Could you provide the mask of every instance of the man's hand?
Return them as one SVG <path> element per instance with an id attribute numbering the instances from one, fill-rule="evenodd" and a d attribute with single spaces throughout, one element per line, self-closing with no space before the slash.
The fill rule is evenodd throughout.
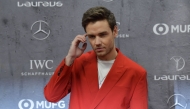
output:
<path id="1" fill-rule="evenodd" d="M 77 57 L 81 56 L 84 51 L 85 50 L 87 46 L 86 39 L 86 34 L 84 35 L 77 35 L 72 42 L 72 43 L 68 52 L 67 56 L 66 57 L 65 64 L 68 66 L 70 66 Z M 83 44 L 82 48 L 79 48 L 79 43 L 82 42 Z"/>

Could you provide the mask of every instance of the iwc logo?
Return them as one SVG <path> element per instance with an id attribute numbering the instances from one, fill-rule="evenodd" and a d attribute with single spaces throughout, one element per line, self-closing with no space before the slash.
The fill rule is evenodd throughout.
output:
<path id="1" fill-rule="evenodd" d="M 48 23 L 42 20 L 41 20 L 34 22 L 31 27 L 32 36 L 36 39 L 39 40 L 43 40 L 47 38 L 50 34 L 50 29 Z"/>
<path id="2" fill-rule="evenodd" d="M 27 71 L 21 72 L 22 77 L 23 76 L 50 76 L 54 74 L 55 73 L 51 71 L 47 71 L 53 69 L 53 60 L 30 60 L 30 71 Z M 43 69 L 46 69 L 44 72 Z"/>

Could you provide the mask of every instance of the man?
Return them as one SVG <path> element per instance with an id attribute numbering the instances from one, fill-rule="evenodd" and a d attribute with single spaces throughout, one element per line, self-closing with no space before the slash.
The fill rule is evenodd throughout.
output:
<path id="1" fill-rule="evenodd" d="M 73 40 L 67 55 L 65 58 L 57 68 L 54 74 L 44 89 L 45 98 L 51 102 L 56 102 L 63 98 L 70 92 L 70 100 L 69 109 L 148 109 L 147 104 L 147 88 L 146 71 L 139 65 L 128 58 L 122 54 L 120 50 L 115 47 L 114 41 L 118 33 L 118 31 L 115 18 L 112 12 L 107 9 L 103 7 L 93 7 L 86 11 L 83 16 L 82 21 L 82 25 L 86 33 L 87 34 L 76 36 Z M 87 37 L 93 49 L 93 50 L 86 53 L 83 53 L 87 46 L 86 41 Z M 83 43 L 82 48 L 79 48 L 79 43 Z"/>

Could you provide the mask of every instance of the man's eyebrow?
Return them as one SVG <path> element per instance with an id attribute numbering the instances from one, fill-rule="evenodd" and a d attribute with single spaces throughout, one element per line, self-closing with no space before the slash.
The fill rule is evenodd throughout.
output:
<path id="1" fill-rule="evenodd" d="M 107 34 L 108 32 L 107 31 L 103 31 L 103 32 L 98 33 L 98 35 L 101 34 Z M 85 34 L 88 36 L 94 36 L 94 34 Z"/>
<path id="2" fill-rule="evenodd" d="M 93 34 L 86 34 L 86 36 L 93 36 Z"/>
<path id="3" fill-rule="evenodd" d="M 104 31 L 99 33 L 97 34 L 107 34 L 109 32 L 106 31 Z"/>

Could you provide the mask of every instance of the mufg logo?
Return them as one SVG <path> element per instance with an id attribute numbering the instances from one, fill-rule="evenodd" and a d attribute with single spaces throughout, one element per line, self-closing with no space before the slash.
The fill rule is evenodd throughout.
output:
<path id="1" fill-rule="evenodd" d="M 64 109 L 65 107 L 65 102 L 64 101 L 60 101 L 57 103 L 53 103 L 46 101 L 34 101 L 30 99 L 23 99 L 19 101 L 18 105 L 19 109 L 52 109 L 56 108 L 57 109 L 57 108 Z"/>
<path id="2" fill-rule="evenodd" d="M 168 25 L 164 23 L 157 23 L 159 24 L 155 24 L 153 27 L 153 32 L 157 35 L 165 35 L 169 33 L 189 33 L 190 31 L 190 25 Z"/>

